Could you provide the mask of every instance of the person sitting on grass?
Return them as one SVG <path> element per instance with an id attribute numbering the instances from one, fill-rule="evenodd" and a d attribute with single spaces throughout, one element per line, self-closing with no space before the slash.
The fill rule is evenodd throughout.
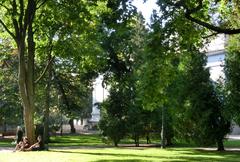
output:
<path id="1" fill-rule="evenodd" d="M 30 146 L 29 142 L 27 137 L 24 137 L 22 142 L 21 140 L 16 146 L 14 151 L 24 151 L 24 150 L 29 148 Z"/>
<path id="2" fill-rule="evenodd" d="M 23 151 L 40 151 L 46 149 L 44 147 L 44 143 L 41 136 L 38 136 L 37 141 L 37 142 L 28 148 Z"/>

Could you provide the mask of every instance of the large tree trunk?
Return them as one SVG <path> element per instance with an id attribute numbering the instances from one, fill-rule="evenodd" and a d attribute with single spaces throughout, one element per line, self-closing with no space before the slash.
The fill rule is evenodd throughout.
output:
<path id="1" fill-rule="evenodd" d="M 22 100 L 24 111 L 24 115 L 25 133 L 28 138 L 31 145 L 35 142 L 34 125 L 34 113 L 35 109 L 34 102 L 34 67 L 35 45 L 33 35 L 34 33 L 32 29 L 32 25 L 36 9 L 36 5 L 34 0 L 30 0 L 28 3 L 27 9 L 25 14 L 24 24 L 22 24 L 20 32 L 15 35 L 18 35 L 17 40 L 18 49 L 19 61 L 19 89 Z M 26 33 L 28 37 L 27 41 L 28 45 L 27 52 L 26 51 L 25 45 Z"/>
<path id="2" fill-rule="evenodd" d="M 29 73 L 33 73 L 33 69 L 31 69 L 26 65 L 25 60 L 24 53 L 25 55 L 25 45 L 24 40 L 22 40 L 18 48 L 19 52 L 19 85 L 20 95 L 22 99 L 24 119 L 25 129 L 25 133 L 28 138 L 30 143 L 33 144 L 35 140 L 34 129 L 34 103 L 33 99 L 34 95 L 33 90 L 33 79 L 32 76 L 34 75 Z"/>
<path id="3" fill-rule="evenodd" d="M 12 0 L 10 5 L 11 5 L 9 10 L 11 11 L 8 16 L 10 16 L 10 20 L 12 21 L 12 25 L 14 29 L 14 32 L 7 27 L 11 24 L 6 25 L 2 20 L 0 22 L 3 27 L 10 35 L 14 40 L 16 42 L 17 46 L 19 61 L 19 81 L 18 79 L 19 86 L 19 90 L 22 101 L 24 118 L 25 130 L 26 135 L 29 139 L 30 144 L 34 143 L 35 139 L 34 134 L 34 122 L 33 118 L 34 112 L 34 84 L 33 80 L 34 68 L 34 62 L 35 44 L 33 38 L 33 33 L 32 26 L 35 15 L 36 9 L 36 0 L 30 0 L 26 1 L 22 0 L 16 1 L 17 0 Z M 27 51 L 26 48 L 25 43 L 27 43 Z M 26 37 L 28 39 L 26 42 Z"/>

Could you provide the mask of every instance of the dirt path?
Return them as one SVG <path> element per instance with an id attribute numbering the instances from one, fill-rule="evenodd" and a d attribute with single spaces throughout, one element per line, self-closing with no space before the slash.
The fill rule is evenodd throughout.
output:
<path id="1" fill-rule="evenodd" d="M 14 147 L 0 147 L 0 153 L 3 152 L 13 152 L 14 151 Z"/>

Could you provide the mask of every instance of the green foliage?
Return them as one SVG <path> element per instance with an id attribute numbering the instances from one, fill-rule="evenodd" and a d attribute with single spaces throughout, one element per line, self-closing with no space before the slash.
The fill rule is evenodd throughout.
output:
<path id="1" fill-rule="evenodd" d="M 166 0 L 160 0 L 156 3 L 160 6 L 161 10 L 162 11 L 168 13 L 164 19 L 167 20 L 172 16 L 174 12 L 178 14 L 183 16 L 183 17 L 186 21 L 190 21 L 197 24 L 198 27 L 201 28 L 209 29 L 208 33 L 205 34 L 207 34 L 215 32 L 214 34 L 220 33 L 231 34 L 237 34 L 240 32 L 236 25 L 236 24 L 240 24 L 236 21 L 236 17 L 239 17 L 239 3 L 238 1 L 234 1 L 218 0 L 220 1 L 212 0 L 186 0 L 182 1 Z"/>
<path id="2" fill-rule="evenodd" d="M 103 85 L 109 87 L 109 98 L 101 106 L 101 120 L 99 124 L 102 134 L 111 140 L 116 145 L 127 135 L 132 137 L 138 146 L 140 136 L 146 136 L 151 132 L 162 132 L 162 142 L 166 138 L 167 142 L 171 143 L 174 134 L 179 139 L 193 140 L 201 144 L 210 145 L 217 142 L 222 142 L 223 138 L 229 131 L 229 121 L 226 116 L 240 124 L 239 111 L 239 56 L 238 36 L 231 38 L 226 63 L 226 101 L 217 85 L 209 79 L 209 72 L 206 68 L 206 57 L 200 52 L 204 44 L 210 40 L 203 40 L 210 32 L 201 26 L 207 26 L 211 29 L 211 24 L 223 28 L 239 27 L 239 1 L 208 1 L 186 0 L 182 1 L 162 0 L 157 2 L 162 12 L 152 14 L 152 23 L 149 30 L 145 29 L 143 17 L 136 13 L 136 8 L 131 4 L 132 0 L 106 0 L 92 1 L 82 0 L 77 2 L 62 0 L 45 1 L 36 11 L 33 26 L 34 32 L 33 53 L 36 57 L 35 62 L 37 66 L 27 69 L 34 69 L 34 76 L 36 80 L 48 65 L 45 61 L 52 57 L 52 67 L 48 72 L 52 77 L 43 75 L 42 79 L 35 88 L 36 98 L 36 118 L 40 123 L 46 104 L 42 102 L 47 98 L 50 102 L 51 119 L 56 123 L 61 123 L 62 118 L 56 114 L 61 113 L 70 118 L 89 117 L 91 109 L 91 81 L 101 73 L 104 77 Z M 17 58 L 14 54 L 16 47 L 7 38 L 5 30 L 10 34 L 15 32 L 10 21 L 21 24 L 21 11 L 19 7 L 14 12 L 14 6 L 8 1 L 1 1 L 0 6 L 0 20 L 4 21 L 6 26 L 1 22 L 0 59 L 1 63 L 0 80 L 0 90 L 4 93 L 0 97 L 0 120 L 8 120 L 12 117 L 20 117 L 19 109 L 21 109 L 15 77 L 16 77 Z M 46 85 L 50 85 L 51 91 L 46 95 Z M 26 41 L 26 48 L 30 49 L 31 45 Z M 19 0 L 16 5 L 21 5 Z M 23 6 L 23 11 L 27 6 Z"/>
<path id="3" fill-rule="evenodd" d="M 163 129 L 167 127 L 164 122 L 169 123 L 169 136 L 175 135 L 181 139 L 184 138 L 189 141 L 193 140 L 200 144 L 210 145 L 216 143 L 221 143 L 224 137 L 230 130 L 230 122 L 224 118 L 224 110 L 222 100 L 217 94 L 213 83 L 210 81 L 208 69 L 205 69 L 206 63 L 206 58 L 200 51 L 206 41 L 201 38 L 208 33 L 206 30 L 200 30 L 202 28 L 186 20 L 183 12 L 181 12 L 181 8 L 169 7 L 169 3 L 159 3 L 160 7 L 163 9 L 160 16 L 156 13 L 153 15 L 152 22 L 152 31 L 149 36 L 148 44 L 142 68 L 140 87 L 140 94 L 145 108 L 152 109 L 162 108 Z M 188 7 L 196 7 L 194 3 L 186 1 Z M 168 110 L 165 115 L 164 109 Z"/>
<path id="4" fill-rule="evenodd" d="M 110 90 L 108 99 L 102 104 L 101 105 L 101 119 L 99 123 L 99 127 L 102 131 L 102 136 L 107 136 L 113 141 L 115 146 L 117 146 L 117 145 L 122 138 L 126 135 L 126 116 L 127 110 L 129 107 L 129 96 L 127 95 L 125 87 L 119 87 L 122 85 L 113 86 L 113 84 Z"/>
<path id="5" fill-rule="evenodd" d="M 99 16 L 100 14 L 105 11 L 104 1 L 78 1 L 73 4 L 66 1 L 48 1 L 43 7 L 39 9 L 38 18 L 35 22 L 36 26 L 38 29 L 35 34 L 37 39 L 36 42 L 36 53 L 38 66 L 36 72 L 41 73 L 47 65 L 46 60 L 48 59 L 48 55 L 56 57 L 53 60 L 54 64 L 50 72 L 53 76 L 49 81 L 45 75 L 39 84 L 37 92 L 38 98 L 43 98 L 35 103 L 38 105 L 38 115 L 43 115 L 42 109 L 44 105 L 42 102 L 46 99 L 44 90 L 47 83 L 51 81 L 51 89 L 50 96 L 51 100 L 50 109 L 57 106 L 63 114 L 71 118 L 89 118 L 91 111 L 91 88 L 90 88 L 92 80 L 96 76 L 102 65 L 102 60 L 97 56 L 101 54 L 100 41 L 99 39 L 102 34 L 97 31 L 100 23 Z"/>
<path id="6" fill-rule="evenodd" d="M 190 56 L 189 61 L 187 65 L 184 65 L 187 67 L 184 75 L 185 81 L 185 87 L 186 89 L 182 91 L 184 96 L 186 97 L 183 104 L 184 108 L 181 110 L 181 117 L 177 119 L 179 130 L 181 130 L 187 127 L 186 131 L 179 133 L 187 139 L 193 139 L 197 143 L 201 145 L 209 145 L 214 144 L 220 140 L 222 140 L 226 134 L 230 132 L 230 121 L 224 118 L 223 112 L 223 104 L 221 99 L 216 92 L 216 90 L 214 87 L 214 83 L 210 81 L 208 69 L 203 68 L 206 61 L 204 55 L 192 49 L 192 53 Z"/>
<path id="7" fill-rule="evenodd" d="M 226 106 L 229 111 L 228 116 L 229 117 L 233 119 L 237 124 L 240 124 L 240 119 L 239 102 L 240 82 L 239 84 L 240 74 L 239 72 L 240 68 L 239 64 L 240 60 L 240 55 L 239 40 L 239 36 L 234 36 L 230 38 L 229 42 L 228 49 L 225 61 L 226 61 L 226 63 L 224 69 L 226 77 L 225 89 L 226 95 Z"/>
<path id="8" fill-rule="evenodd" d="M 75 64 L 69 60 L 57 60 L 54 67 L 55 70 L 54 75 L 53 83 L 57 93 L 60 96 L 59 101 L 61 111 L 69 117 L 80 117 L 85 118 L 89 117 L 89 116 L 91 112 L 91 89 L 89 85 L 81 81 L 80 71 Z"/>
<path id="9" fill-rule="evenodd" d="M 133 44 L 131 39 L 133 34 L 133 28 L 135 11 L 133 7 L 125 1 L 112 1 L 110 0 L 106 3 L 109 9 L 109 13 L 103 14 L 103 25 L 101 29 L 105 36 L 103 39 L 102 47 L 104 50 L 105 58 L 107 62 L 104 69 L 104 80 L 106 84 L 110 86 L 109 95 L 108 99 L 101 105 L 101 118 L 99 126 L 102 131 L 103 136 L 108 136 L 113 142 L 116 147 L 120 140 L 125 136 L 127 131 L 126 124 L 126 118 L 128 109 L 133 105 L 134 89 L 133 77 L 132 72 L 133 62 L 132 58 L 133 52 Z"/>
<path id="10" fill-rule="evenodd" d="M 22 122 L 21 117 L 22 119 L 22 107 L 19 98 L 18 90 L 17 77 L 17 68 L 18 64 L 17 63 L 17 59 L 18 59 L 13 49 L 9 44 L 9 40 L 7 39 L 3 39 L 5 40 L 1 40 L 0 47 L 0 89 L 1 93 L 0 100 L 0 121 L 1 123 L 5 122 L 9 124 L 21 124 Z M 14 119 L 16 120 L 11 120 Z"/>

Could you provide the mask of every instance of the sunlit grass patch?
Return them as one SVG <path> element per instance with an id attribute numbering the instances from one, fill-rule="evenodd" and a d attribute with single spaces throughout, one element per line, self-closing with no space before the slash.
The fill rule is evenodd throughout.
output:
<path id="1" fill-rule="evenodd" d="M 223 152 L 198 150 L 192 146 L 185 144 L 183 145 L 179 144 L 167 149 L 163 150 L 159 148 L 147 147 L 120 147 L 116 148 L 112 147 L 106 147 L 99 135 L 69 135 L 67 136 L 59 136 L 51 137 L 50 149 L 49 151 L 33 152 L 1 152 L 0 161 L 1 162 L 21 161 L 28 162 L 75 162 L 94 161 L 99 162 L 122 161 L 126 162 L 143 161 L 196 161 L 227 161 L 225 162 L 239 161 L 240 157 L 240 152 L 235 151 L 230 152 L 230 151 Z M 239 139 L 234 141 L 226 141 L 225 144 L 228 147 L 240 147 L 240 143 Z M 5 139 L 0 141 L 0 146 L 8 146 L 15 147 L 11 145 L 12 139 Z M 134 142 L 131 139 L 126 139 L 121 142 L 132 143 Z M 84 147 L 77 147 L 82 146 Z"/>
<path id="2" fill-rule="evenodd" d="M 49 145 L 50 146 L 59 147 L 57 146 L 63 147 L 68 146 L 94 146 L 105 145 L 102 141 L 101 136 L 97 134 L 86 135 L 82 134 L 84 135 L 77 135 L 59 136 L 55 136 L 51 137 L 51 141 Z"/>
<path id="3" fill-rule="evenodd" d="M 175 148 L 167 149 L 163 150 L 159 148 L 130 148 L 132 149 L 126 148 L 103 148 L 101 149 L 51 149 L 50 151 L 34 152 L 18 152 L 14 153 L 10 152 L 6 153 L 1 153 L 0 160 L 2 162 L 16 161 L 33 162 L 31 161 L 38 162 L 80 162 L 78 161 L 84 162 L 93 161 L 98 162 L 122 161 L 126 162 L 141 161 L 139 162 L 146 161 L 190 161 L 227 161 L 225 162 L 239 161 L 240 156 L 240 152 L 228 152 L 206 151 L 200 151 L 195 149 L 187 148 Z"/>

